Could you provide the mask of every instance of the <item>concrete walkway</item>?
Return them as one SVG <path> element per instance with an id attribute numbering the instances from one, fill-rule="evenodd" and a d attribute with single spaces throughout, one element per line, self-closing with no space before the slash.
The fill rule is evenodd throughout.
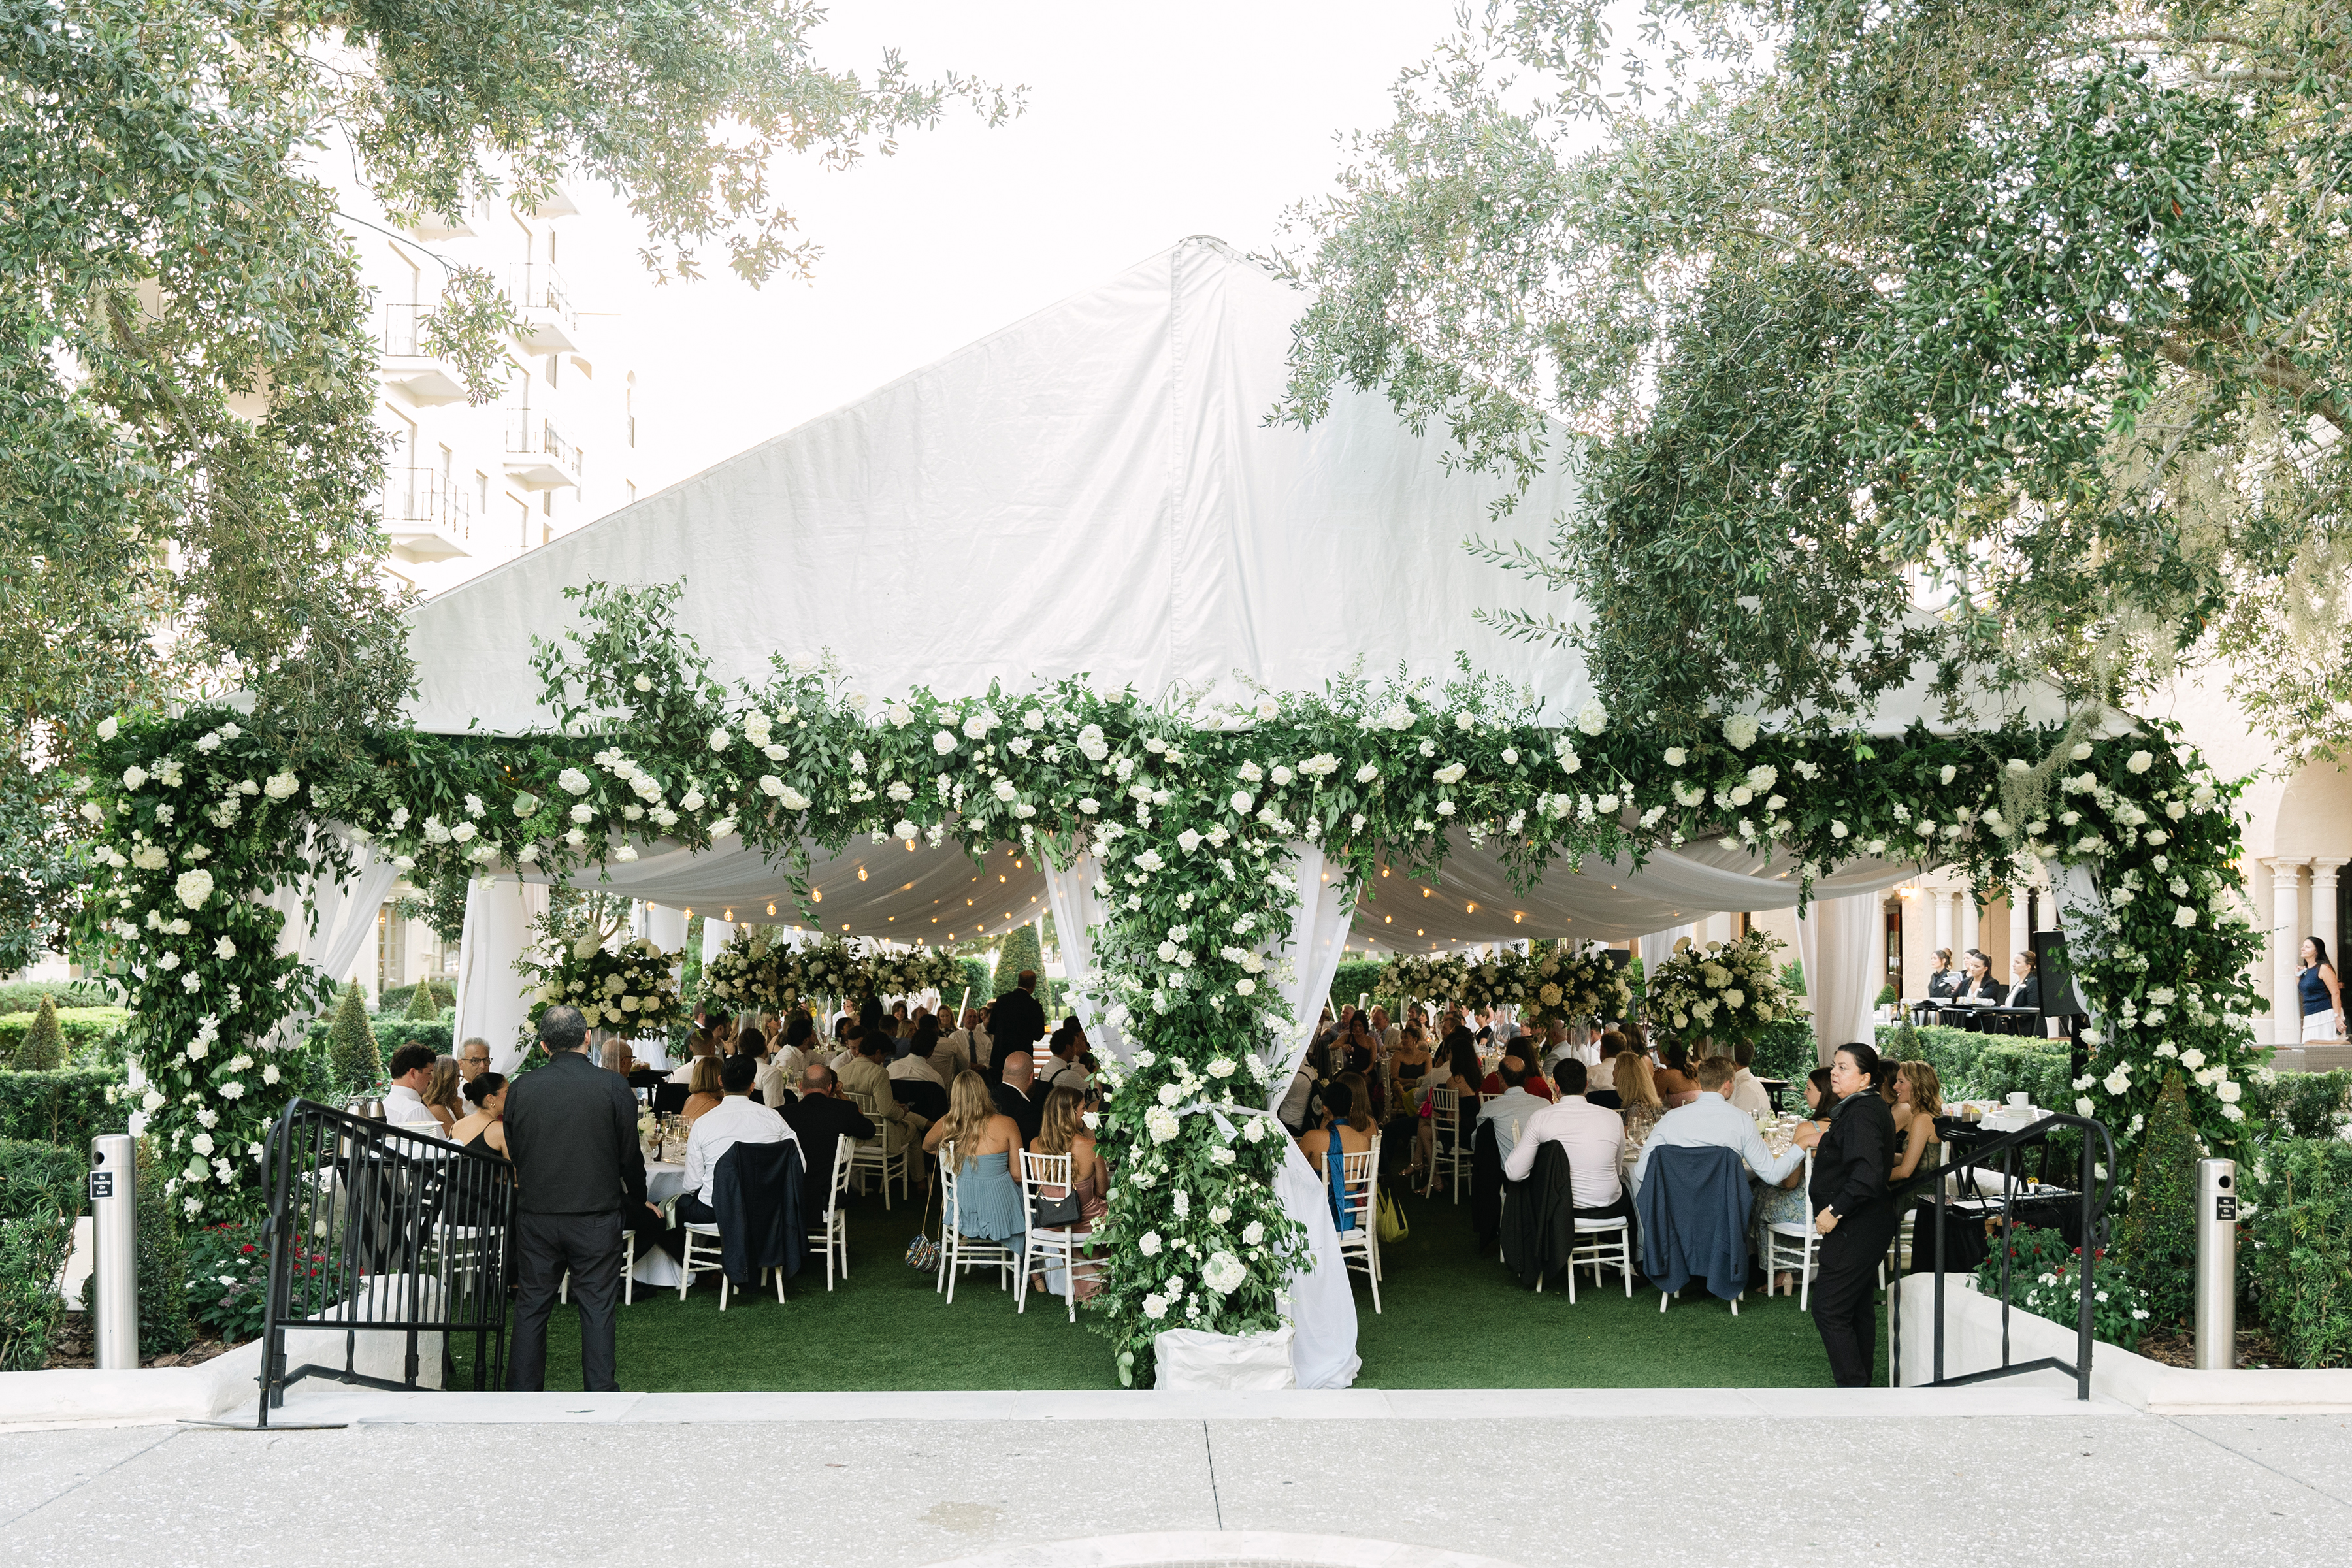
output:
<path id="1" fill-rule="evenodd" d="M 1524 1565 L 1857 1564 L 1990 1558 L 2045 1565 L 2338 1563 L 2352 1535 L 2352 1416 L 2165 1418 L 2026 1387 L 1936 1391 L 1431 1391 L 1313 1395 L 395 1395 L 306 1383 L 289 1395 L 285 1418 L 344 1426 L 265 1434 L 180 1426 L 0 1432 L 0 1515 L 11 1564 L 434 1564 L 772 1563 L 913 1567 L 1073 1538 L 1166 1531 L 1302 1532 L 1407 1543 Z"/>

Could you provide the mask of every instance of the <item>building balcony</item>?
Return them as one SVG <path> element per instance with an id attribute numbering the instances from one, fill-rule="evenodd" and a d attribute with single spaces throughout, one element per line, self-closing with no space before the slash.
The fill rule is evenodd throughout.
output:
<path id="1" fill-rule="evenodd" d="M 581 342 L 578 317 L 569 300 L 561 278 L 551 265 L 534 263 L 509 267 L 507 291 L 514 311 L 513 334 L 520 346 L 533 353 L 579 353 Z"/>
<path id="2" fill-rule="evenodd" d="M 536 491 L 579 485 L 583 459 L 578 447 L 562 438 L 551 421 L 526 408 L 509 411 L 505 429 L 505 467 L 508 477 L 521 488 Z"/>
<path id="3" fill-rule="evenodd" d="M 411 562 L 430 562 L 468 556 L 476 552 L 469 499 L 456 489 L 436 470 L 411 467 L 391 467 L 385 470 L 381 506 L 383 523 L 396 556 Z"/>
<path id="4" fill-rule="evenodd" d="M 381 308 L 379 376 L 385 384 L 400 385 L 420 405 L 432 405 L 463 401 L 467 395 L 455 365 L 432 352 L 420 325 L 434 307 L 425 304 L 386 302 Z"/>

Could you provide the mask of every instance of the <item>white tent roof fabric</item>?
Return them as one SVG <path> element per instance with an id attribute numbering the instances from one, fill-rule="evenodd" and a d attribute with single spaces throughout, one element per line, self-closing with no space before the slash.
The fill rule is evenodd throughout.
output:
<path id="1" fill-rule="evenodd" d="M 567 623 L 566 586 L 684 582 L 677 619 L 725 679 L 764 680 L 773 655 L 834 651 L 856 689 L 879 699 L 924 686 L 947 698 L 1036 687 L 1076 674 L 1158 700 L 1181 685 L 1237 698 L 1247 682 L 1311 691 L 1353 667 L 1444 679 L 1465 651 L 1476 668 L 1534 690 L 1559 721 L 1591 694 L 1581 663 L 1569 651 L 1506 638 L 1473 619 L 1479 608 L 1574 615 L 1559 597 L 1471 558 L 1459 545 L 1473 531 L 1538 544 L 1574 493 L 1564 467 L 1540 478 L 1509 517 L 1489 517 L 1498 482 L 1446 468 L 1441 433 L 1414 434 L 1378 396 L 1341 391 L 1312 428 L 1268 425 L 1303 297 L 1215 240 L 1197 237 L 836 410 L 462 584 L 418 607 L 412 623 L 420 690 L 410 717 L 425 731 L 513 733 L 543 727 L 529 641 Z M 1528 899 L 1515 898 L 1491 855 L 1460 847 L 1428 897 L 1367 888 L 1357 935 L 1392 947 L 1411 910 L 1414 947 L 1558 935 L 1621 941 L 1713 910 L 1793 905 L 1794 881 L 1712 849 L 1656 856 L 1637 878 L 1621 867 L 1558 868 Z M 919 942 L 994 935 L 1045 909 L 1044 878 L 1001 849 L 980 872 L 960 850 L 888 843 L 823 858 L 816 878 L 827 932 Z M 702 855 L 656 847 L 636 861 L 582 873 L 578 880 L 675 907 L 796 922 L 782 871 L 740 848 Z M 1907 868 L 1850 868 L 1830 891 L 1892 885 Z M 1880 727 L 1898 730 L 1926 709 L 1908 701 L 1882 708 Z"/>

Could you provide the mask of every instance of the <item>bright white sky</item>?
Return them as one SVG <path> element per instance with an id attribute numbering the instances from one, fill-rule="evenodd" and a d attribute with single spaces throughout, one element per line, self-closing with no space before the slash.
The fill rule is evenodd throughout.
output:
<path id="1" fill-rule="evenodd" d="M 618 313 L 606 328 L 640 386 L 640 493 L 664 486 L 848 400 L 1196 233 L 1213 234 L 1247 251 L 1267 247 L 1285 206 L 1325 193 L 1344 160 L 1336 134 L 1387 124 L 1395 77 L 1452 29 L 1454 0 L 1210 0 L 1151 8 L 1038 0 L 985 5 L 939 0 L 836 5 L 818 41 L 826 65 L 866 70 L 887 47 L 898 46 L 919 76 L 948 69 L 1030 88 L 1027 113 L 995 132 L 966 114 L 905 141 L 896 159 L 868 161 L 845 174 L 788 164 L 779 171 L 785 201 L 825 252 L 813 284 L 783 280 L 754 292 L 717 264 L 704 282 L 655 288 L 635 262 L 636 235 L 625 212 L 605 192 L 578 191 L 584 215 L 563 238 L 564 272 L 581 308 Z"/>

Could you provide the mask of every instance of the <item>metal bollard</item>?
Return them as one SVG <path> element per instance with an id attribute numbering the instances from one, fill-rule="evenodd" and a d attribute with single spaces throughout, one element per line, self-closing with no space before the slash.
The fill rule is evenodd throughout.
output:
<path id="1" fill-rule="evenodd" d="M 135 1370 L 140 1366 L 136 1268 L 137 1183 L 134 1139 L 126 1133 L 93 1137 L 88 1190 L 92 1220 L 94 1258 L 90 1284 L 90 1317 L 97 1367 L 108 1370 Z"/>
<path id="2" fill-rule="evenodd" d="M 2235 1185 L 2235 1161 L 2224 1158 L 2200 1159 L 2197 1168 L 2197 1274 L 2195 1292 L 2195 1367 L 2200 1370 L 2229 1369 L 2234 1366 L 2236 1234 L 2238 1200 Z"/>

